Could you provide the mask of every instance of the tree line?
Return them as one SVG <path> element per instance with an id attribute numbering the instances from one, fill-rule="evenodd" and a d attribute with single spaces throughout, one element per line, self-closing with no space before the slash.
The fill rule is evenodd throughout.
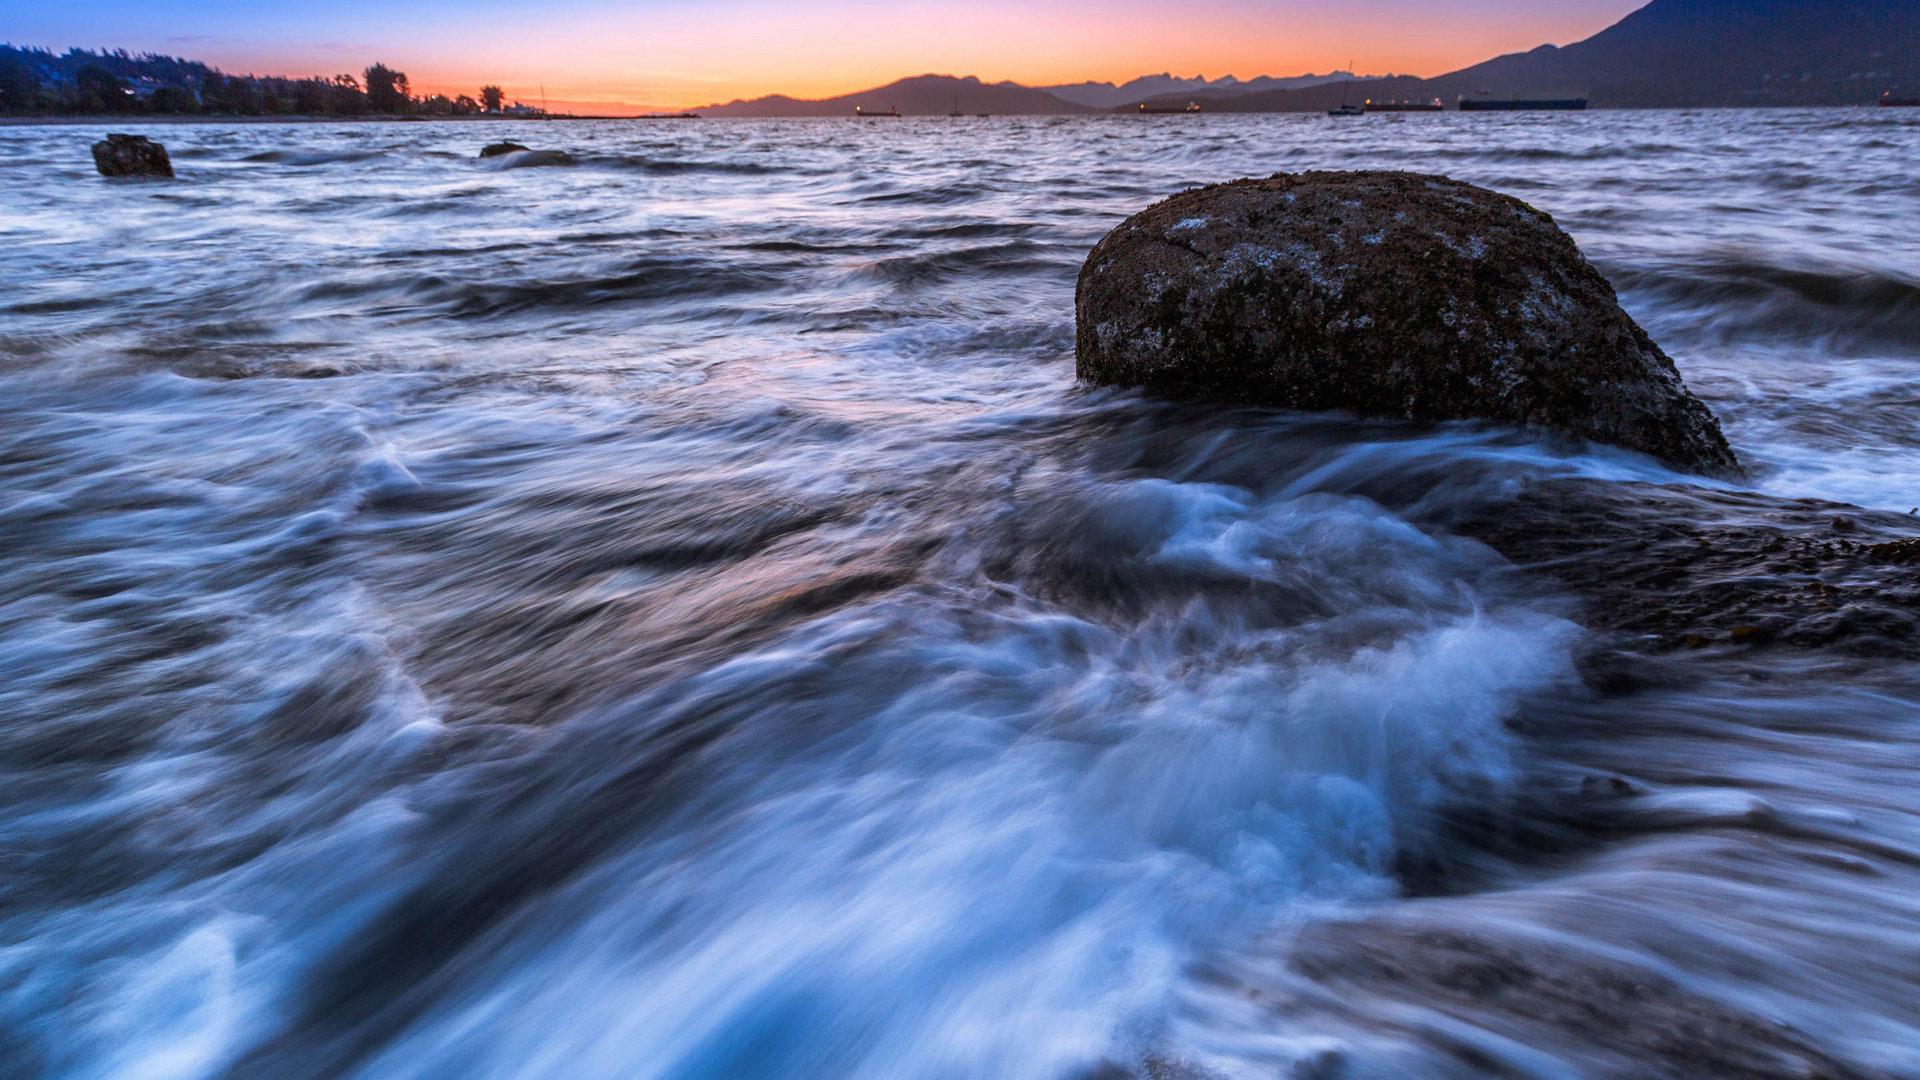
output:
<path id="1" fill-rule="evenodd" d="M 301 78 L 228 74 L 203 63 L 159 54 L 70 48 L 65 52 L 0 44 L 0 114 L 194 115 L 413 115 L 442 116 L 540 112 L 517 103 L 509 108 L 498 85 L 482 87 L 478 96 L 413 95 L 405 73 L 375 62 L 358 76 L 349 73 Z"/>

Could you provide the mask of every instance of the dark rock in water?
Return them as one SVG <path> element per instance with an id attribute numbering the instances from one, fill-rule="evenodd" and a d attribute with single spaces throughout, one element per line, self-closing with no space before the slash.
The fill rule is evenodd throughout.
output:
<path id="1" fill-rule="evenodd" d="M 1908 538 L 1868 546 L 1865 550 L 1869 557 L 1886 564 L 1913 566 L 1920 566 L 1920 538 Z"/>
<path id="2" fill-rule="evenodd" d="M 1498 502 L 1475 507 L 1448 527 L 1475 537 L 1524 567 L 1545 573 L 1580 596 L 1589 624 L 1621 633 L 1638 648 L 1656 651 L 1714 646 L 1789 646 L 1864 656 L 1920 658 L 1920 543 L 1908 516 L 1822 502 L 1681 486 L 1563 479 L 1533 481 Z M 1851 526 L 1838 537 L 1832 525 L 1840 511 Z"/>
<path id="3" fill-rule="evenodd" d="M 111 177 L 173 177 L 174 173 L 165 146 L 142 136 L 114 133 L 93 144 L 91 150 L 97 169 L 101 175 Z"/>
<path id="4" fill-rule="evenodd" d="M 509 142 L 503 142 L 484 146 L 479 155 L 482 159 L 495 158 L 506 158 L 501 164 L 509 168 L 552 166 L 571 166 L 577 164 L 576 160 L 564 151 L 550 150 L 532 150 L 520 144 Z"/>
<path id="5" fill-rule="evenodd" d="M 550 150 L 528 150 L 510 155 L 505 162 L 506 167 L 515 168 L 551 166 L 572 166 L 577 164 L 576 160 L 564 151 Z"/>
<path id="6" fill-rule="evenodd" d="M 1550 217 L 1518 200 L 1439 176 L 1391 172 L 1311 172 L 1227 183 L 1176 195 L 1128 219 L 1096 245 L 1080 273 L 1076 294 L 1076 352 L 1079 377 L 1095 383 L 1143 387 L 1173 397 L 1441 421 L 1471 419 L 1536 426 L 1649 453 L 1683 469 L 1736 474 L 1740 468 L 1710 411 L 1687 390 L 1672 362 L 1620 307 L 1613 290 Z"/>

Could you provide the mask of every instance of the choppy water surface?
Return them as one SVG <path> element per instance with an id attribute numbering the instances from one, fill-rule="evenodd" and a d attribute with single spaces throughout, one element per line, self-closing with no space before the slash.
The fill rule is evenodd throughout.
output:
<path id="1" fill-rule="evenodd" d="M 1125 215 L 1188 184 L 1318 166 L 1441 171 L 1528 198 L 1568 226 L 1722 419 L 1762 491 L 1903 510 L 1920 500 L 1920 116 L 1822 112 L 1060 120 L 171 126 L 158 129 L 182 177 L 172 185 L 111 184 L 90 174 L 87 127 L 0 127 L 0 1040 L 0 1074 L 90 1077 L 832 1077 L 1920 1075 L 1919 678 L 1904 664 L 1788 651 L 1650 657 L 1630 685 L 1596 685 L 1576 605 L 1436 523 L 1533 475 L 1685 482 L 1645 460 L 1470 427 L 1432 431 L 1261 411 L 1178 408 L 1072 385 L 1070 292 L 1083 253 Z M 500 136 L 576 154 L 575 168 L 506 168 L 472 154 Z"/>

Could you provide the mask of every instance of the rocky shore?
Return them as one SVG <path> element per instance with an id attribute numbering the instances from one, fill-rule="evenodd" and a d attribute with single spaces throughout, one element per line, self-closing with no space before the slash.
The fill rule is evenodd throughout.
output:
<path id="1" fill-rule="evenodd" d="M 1914 515 L 1865 510 L 1849 505 L 1681 485 L 1570 480 L 1537 481 L 1507 501 L 1479 507 L 1454 527 L 1489 544 L 1516 564 L 1556 582 L 1582 598 L 1584 619 L 1634 649 L 1666 650 L 1781 645 L 1880 657 L 1920 658 L 1920 522 Z"/>

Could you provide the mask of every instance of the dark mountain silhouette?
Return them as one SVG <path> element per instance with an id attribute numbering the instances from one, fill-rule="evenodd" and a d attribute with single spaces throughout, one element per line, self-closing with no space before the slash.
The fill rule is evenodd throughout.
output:
<path id="1" fill-rule="evenodd" d="M 1433 79 L 1394 78 L 1200 99 L 1212 111 L 1286 111 L 1324 109 L 1342 100 L 1454 98 L 1483 91 L 1499 96 L 1583 96 L 1597 107 L 1677 107 L 1871 104 L 1884 91 L 1920 87 L 1920 0 L 1655 0 L 1595 36 L 1560 49 L 1547 44 L 1528 52 L 1507 55 Z M 1178 94 L 1156 100 L 1171 103 Z"/>
<path id="2" fill-rule="evenodd" d="M 1034 88 L 1012 83 L 987 84 L 976 78 L 929 74 L 903 79 L 881 87 L 825 99 L 804 100 L 778 95 L 695 109 L 698 115 L 716 117 L 805 117 L 854 115 L 856 107 L 868 110 L 897 109 L 903 115 L 945 115 L 956 108 L 966 114 L 1025 115 L 1084 113 L 1094 110 Z"/>
<path id="3" fill-rule="evenodd" d="M 1438 80 L 1447 92 L 1554 92 L 1571 87 L 1591 96 L 1596 103 L 1617 107 L 1746 105 L 1869 104 L 1894 83 L 1909 84 L 1920 72 L 1920 3 L 1915 0 L 1655 0 L 1598 35 L 1562 49 L 1546 47 L 1489 61 Z"/>
<path id="4" fill-rule="evenodd" d="M 1111 82 L 1089 82 L 1038 87 L 1047 92 L 1077 104 L 1106 109 L 1131 105 L 1164 95 L 1232 94 L 1301 88 L 1358 77 L 1353 72 L 1336 71 L 1323 75 L 1310 74 L 1288 77 L 1261 76 L 1242 81 L 1230 75 L 1210 80 L 1200 74 L 1190 78 L 1177 77 L 1167 73 L 1139 77 L 1117 86 Z"/>

